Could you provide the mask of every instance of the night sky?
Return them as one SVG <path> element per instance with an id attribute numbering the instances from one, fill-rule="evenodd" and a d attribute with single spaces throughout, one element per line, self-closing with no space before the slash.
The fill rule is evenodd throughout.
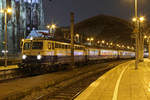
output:
<path id="1" fill-rule="evenodd" d="M 55 23 L 60 26 L 68 26 L 70 23 L 70 13 L 71 11 L 75 13 L 75 21 L 78 22 L 90 17 L 95 16 L 100 14 L 104 14 L 114 16 L 128 20 L 132 20 L 131 19 L 134 15 L 134 0 L 43 0 L 44 2 L 45 20 L 46 24 L 51 23 L 51 22 Z M 150 13 L 150 6 L 149 8 L 150 1 L 148 0 L 139 0 L 139 10 L 140 14 L 146 16 L 147 18 L 150 16 L 149 11 Z"/>

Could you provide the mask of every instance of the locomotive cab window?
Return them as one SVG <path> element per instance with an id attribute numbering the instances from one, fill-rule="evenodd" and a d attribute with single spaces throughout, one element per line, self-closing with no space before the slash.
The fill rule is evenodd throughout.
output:
<path id="1" fill-rule="evenodd" d="M 24 45 L 24 50 L 29 50 L 30 48 L 30 44 L 31 46 L 30 42 L 25 42 Z"/>
<path id="2" fill-rule="evenodd" d="M 32 49 L 43 49 L 43 42 L 33 42 L 32 47 Z"/>

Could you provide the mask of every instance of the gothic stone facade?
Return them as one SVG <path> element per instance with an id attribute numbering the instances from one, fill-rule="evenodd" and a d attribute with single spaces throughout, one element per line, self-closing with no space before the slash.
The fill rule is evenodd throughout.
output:
<path id="1" fill-rule="evenodd" d="M 12 13 L 9 15 L 7 17 L 8 39 L 8 50 L 9 54 L 15 53 L 19 52 L 20 45 L 20 41 L 21 39 L 26 37 L 32 29 L 33 27 L 37 29 L 41 29 L 44 24 L 44 18 L 42 6 L 42 0 L 0 0 L 0 10 L 4 9 L 9 7 L 12 8 Z M 4 41 L 5 31 L 4 14 L 0 13 L 0 55 L 3 53 L 1 52 L 4 48 L 3 41 Z"/>

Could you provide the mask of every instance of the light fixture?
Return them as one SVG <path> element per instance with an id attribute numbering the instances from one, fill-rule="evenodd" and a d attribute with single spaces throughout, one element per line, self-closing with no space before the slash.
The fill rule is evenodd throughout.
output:
<path id="1" fill-rule="evenodd" d="M 24 55 L 23 54 L 22 59 L 26 59 L 27 57 L 28 56 Z"/>
<path id="2" fill-rule="evenodd" d="M 37 59 L 40 60 L 41 60 L 42 56 L 39 54 L 38 56 L 37 54 Z"/>

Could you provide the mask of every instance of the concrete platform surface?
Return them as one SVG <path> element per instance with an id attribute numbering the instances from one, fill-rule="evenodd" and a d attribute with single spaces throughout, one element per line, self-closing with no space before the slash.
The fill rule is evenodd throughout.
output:
<path id="1" fill-rule="evenodd" d="M 3 66 L 0 66 L 0 71 L 5 70 L 13 69 L 17 69 L 18 67 L 18 65 L 8 65 L 7 67 Z"/>
<path id="2" fill-rule="evenodd" d="M 108 72 L 94 82 L 84 91 L 74 100 L 150 100 L 150 60 L 148 59 L 144 59 L 144 62 L 140 62 L 137 70 L 135 70 L 135 61 L 130 61 L 119 65 Z"/>

